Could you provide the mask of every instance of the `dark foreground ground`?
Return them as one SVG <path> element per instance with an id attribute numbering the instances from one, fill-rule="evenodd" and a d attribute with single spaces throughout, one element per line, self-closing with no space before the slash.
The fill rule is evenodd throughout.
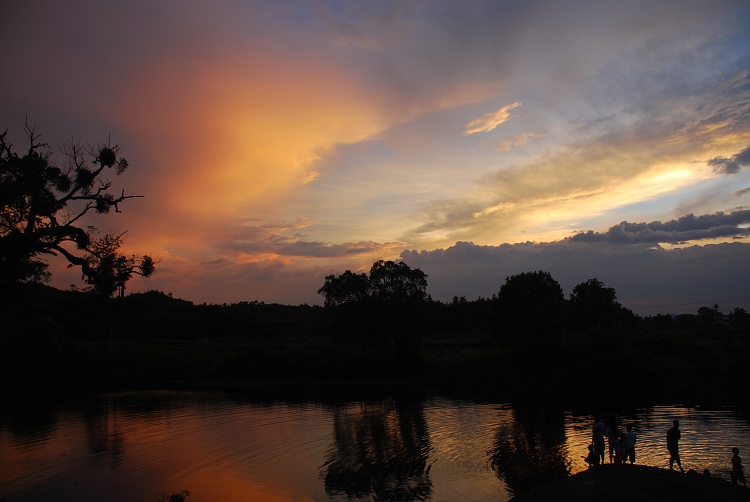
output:
<path id="1" fill-rule="evenodd" d="M 563 501 L 588 502 L 633 502 L 637 501 L 652 502 L 750 502 L 750 489 L 716 478 L 707 477 L 701 474 L 685 474 L 660 468 L 632 465 L 625 466 L 608 464 L 582 472 L 568 478 L 537 487 L 513 498 L 512 502 Z"/>
<path id="2" fill-rule="evenodd" d="M 156 291 L 128 295 L 121 299 L 110 299 L 82 292 L 57 290 L 40 284 L 23 284 L 0 289 L 0 405 L 8 399 L 116 390 L 165 388 L 178 385 L 184 388 L 241 388 L 278 398 L 291 392 L 312 398 L 311 391 L 336 399 L 349 394 L 361 399 L 362 389 L 387 394 L 406 391 L 464 399 L 551 405 L 588 412 L 648 406 L 667 403 L 710 406 L 750 406 L 750 397 L 744 390 L 737 368 L 750 367 L 750 317 L 735 326 L 708 326 L 695 315 L 679 321 L 668 316 L 648 320 L 632 318 L 609 329 L 583 328 L 572 317 L 550 332 L 530 335 L 524 329 L 500 321 L 493 300 L 447 304 L 432 301 L 426 303 L 427 323 L 411 334 L 410 322 L 393 324 L 401 339 L 412 340 L 400 351 L 388 353 L 382 340 L 355 334 L 363 319 L 341 320 L 329 309 L 308 305 L 290 306 L 249 302 L 227 305 L 196 305 Z M 621 375 L 628 392 L 612 392 L 612 379 L 588 372 L 593 362 L 606 362 L 608 375 Z M 637 357 L 611 357 L 624 351 Z"/>

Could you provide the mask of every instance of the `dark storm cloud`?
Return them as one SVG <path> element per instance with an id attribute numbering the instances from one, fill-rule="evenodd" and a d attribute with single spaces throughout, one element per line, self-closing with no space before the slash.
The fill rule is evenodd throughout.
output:
<path id="1" fill-rule="evenodd" d="M 507 277 L 528 271 L 545 270 L 560 284 L 566 296 L 579 284 L 591 278 L 596 278 L 616 290 L 620 303 L 641 315 L 661 313 L 694 313 L 700 305 L 719 303 L 723 311 L 739 306 L 748 309 L 747 295 L 750 273 L 746 258 L 750 255 L 750 244 L 738 243 L 697 246 L 669 250 L 645 244 L 624 245 L 610 242 L 585 242 L 566 240 L 553 243 L 529 243 L 495 246 L 479 246 L 469 242 L 459 242 L 449 248 L 430 251 L 409 251 L 402 253 L 401 259 L 413 268 L 418 268 L 428 275 L 428 292 L 435 300 L 448 301 L 455 296 L 464 296 L 470 300 L 480 297 L 488 298 L 497 293 Z"/>
<path id="2" fill-rule="evenodd" d="M 716 157 L 708 161 L 708 165 L 714 168 L 716 172 L 727 174 L 736 174 L 743 168 L 750 166 L 750 146 L 729 158 L 725 157 Z"/>
<path id="3" fill-rule="evenodd" d="M 569 239 L 574 242 L 607 242 L 627 244 L 644 243 L 678 243 L 682 242 L 723 237 L 737 237 L 750 235 L 750 229 L 739 226 L 750 223 L 750 210 L 742 210 L 726 214 L 719 212 L 714 214 L 697 216 L 689 214 L 678 219 L 662 222 L 656 221 L 648 223 L 631 223 L 624 221 L 609 228 L 607 232 L 602 233 L 590 231 L 579 233 Z"/>
<path id="4" fill-rule="evenodd" d="M 750 254 L 750 243 L 740 242 L 669 249 L 658 246 L 661 241 L 670 243 L 729 236 L 739 238 L 750 235 L 750 229 L 742 228 L 750 222 L 750 210 L 740 210 L 727 214 L 719 213 L 696 216 L 692 214 L 666 222 L 636 223 L 622 222 L 603 233 L 585 232 L 557 242 L 506 244 L 495 246 L 482 246 L 469 242 L 458 242 L 449 248 L 430 251 L 405 251 L 400 258 L 413 268 L 418 268 L 428 275 L 429 293 L 437 300 L 448 301 L 454 296 L 464 296 L 471 300 L 480 297 L 489 297 L 497 293 L 507 277 L 529 271 L 546 270 L 559 282 L 567 296 L 575 285 L 594 277 L 616 289 L 620 303 L 642 315 L 661 313 L 694 313 L 700 305 L 718 303 L 724 310 L 740 306 L 746 309 L 750 276 L 747 258 Z"/>

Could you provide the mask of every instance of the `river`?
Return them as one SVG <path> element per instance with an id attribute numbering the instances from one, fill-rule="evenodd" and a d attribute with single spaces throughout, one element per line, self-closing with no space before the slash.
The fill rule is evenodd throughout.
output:
<path id="1" fill-rule="evenodd" d="M 396 398 L 343 402 L 255 400 L 251 397 L 217 392 L 137 391 L 68 399 L 54 405 L 7 405 L 0 414 L 0 500 L 7 502 L 46 501 L 158 501 L 164 495 L 189 490 L 188 502 L 268 501 L 273 502 L 368 500 L 503 501 L 522 490 L 556 476 L 579 472 L 587 467 L 581 457 L 586 454 L 594 416 L 578 412 L 534 406 L 441 399 Z M 728 478 L 732 446 L 750 459 L 750 416 L 740 409 L 687 407 L 667 405 L 621 411 L 604 417 L 620 427 L 631 423 L 637 435 L 637 460 L 638 464 L 668 467 L 664 437 L 674 418 L 681 420 L 681 448 L 683 467 L 701 472 L 706 468 L 715 476 Z"/>

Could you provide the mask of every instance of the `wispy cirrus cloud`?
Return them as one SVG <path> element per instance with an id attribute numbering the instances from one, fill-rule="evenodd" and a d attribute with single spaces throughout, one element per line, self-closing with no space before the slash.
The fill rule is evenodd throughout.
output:
<path id="1" fill-rule="evenodd" d="M 315 258 L 355 258 L 363 256 L 376 256 L 390 254 L 395 250 L 403 248 L 404 242 L 394 242 L 380 243 L 372 241 L 333 243 L 307 240 L 292 236 L 286 236 L 259 240 L 236 241 L 229 243 L 224 243 L 222 247 L 226 250 L 229 250 L 246 255 L 257 255 L 267 257 L 272 256 L 310 259 Z"/>
<path id="2" fill-rule="evenodd" d="M 315 225 L 314 221 L 300 218 L 291 222 L 264 222 L 259 219 L 245 219 L 228 226 L 219 234 L 224 237 L 206 245 L 215 249 L 216 253 L 230 260 L 247 261 L 248 257 L 257 256 L 267 259 L 272 256 L 291 258 L 356 258 L 362 256 L 376 256 L 390 253 L 405 246 L 403 242 L 392 242 L 358 241 L 333 243 L 311 239 L 315 233 L 310 229 Z"/>
<path id="3" fill-rule="evenodd" d="M 310 171 L 303 173 L 303 174 L 298 180 L 299 183 L 303 185 L 310 183 L 315 180 L 321 175 L 318 171 Z"/>
<path id="4" fill-rule="evenodd" d="M 507 151 L 514 147 L 521 146 L 527 144 L 531 139 L 536 138 L 542 136 L 541 134 L 533 132 L 525 132 L 513 136 L 513 137 L 499 141 L 495 148 L 498 151 Z"/>
<path id="5" fill-rule="evenodd" d="M 495 236 L 503 234 L 506 241 L 562 239 L 581 228 L 610 224 L 620 208 L 653 208 L 654 204 L 716 178 L 716 171 L 706 170 L 706 157 L 716 151 L 735 151 L 750 138 L 750 91 L 747 85 L 736 85 L 737 76 L 728 75 L 721 81 L 709 80 L 690 88 L 681 88 L 677 96 L 670 96 L 662 90 L 639 89 L 641 100 L 649 105 L 623 109 L 611 115 L 597 109 L 587 120 L 567 124 L 563 141 L 549 133 L 539 140 L 541 148 L 533 155 L 512 157 L 514 161 L 505 163 L 498 157 L 497 167 L 491 167 L 476 179 L 476 190 L 466 190 L 455 198 L 433 200 L 422 207 L 417 219 L 420 223 L 404 234 L 401 240 L 422 245 L 439 235 L 436 246 L 446 246 L 457 240 L 476 240 L 491 244 L 499 243 Z M 700 211 L 726 211 L 734 208 L 725 201 L 738 190 L 727 181 L 701 193 Z M 745 165 L 750 147 L 732 155 L 713 157 L 714 163 L 725 169 Z M 683 207 L 690 196 L 661 206 L 662 215 Z M 522 117 L 518 124 L 528 130 Z M 581 103 L 581 116 L 586 107 Z"/>
<path id="6" fill-rule="evenodd" d="M 482 132 L 489 132 L 495 129 L 496 127 L 512 118 L 510 111 L 515 108 L 521 106 L 522 102 L 516 102 L 503 107 L 495 112 L 489 113 L 471 121 L 466 125 L 463 134 L 465 136 Z"/>

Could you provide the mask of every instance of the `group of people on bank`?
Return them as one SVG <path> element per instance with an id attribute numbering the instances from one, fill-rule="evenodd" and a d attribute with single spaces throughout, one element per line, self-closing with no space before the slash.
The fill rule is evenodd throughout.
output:
<path id="1" fill-rule="evenodd" d="M 592 433 L 592 441 L 588 448 L 590 453 L 584 458 L 590 467 L 605 463 L 606 442 L 609 442 L 609 459 L 610 463 L 621 464 L 625 463 L 629 460 L 631 464 L 635 463 L 635 453 L 636 435 L 630 424 L 626 424 L 626 432 L 622 432 L 613 427 L 607 427 L 597 417 L 594 422 Z"/>
<path id="2" fill-rule="evenodd" d="M 616 426 L 608 427 L 597 417 L 592 428 L 592 440 L 588 447 L 589 453 L 584 458 L 590 468 L 605 463 L 606 444 L 609 444 L 609 462 L 616 464 L 635 463 L 636 459 L 635 448 L 637 438 L 631 424 L 626 424 L 626 432 L 621 432 L 617 430 Z M 675 419 L 672 426 L 667 432 L 666 437 L 667 449 L 669 453 L 669 469 L 673 471 L 675 463 L 682 473 L 684 473 L 679 454 L 679 442 L 681 438 L 680 423 Z M 732 483 L 740 483 L 747 486 L 742 463 L 738 448 L 734 447 L 732 451 L 731 463 L 732 467 L 731 474 Z"/>

